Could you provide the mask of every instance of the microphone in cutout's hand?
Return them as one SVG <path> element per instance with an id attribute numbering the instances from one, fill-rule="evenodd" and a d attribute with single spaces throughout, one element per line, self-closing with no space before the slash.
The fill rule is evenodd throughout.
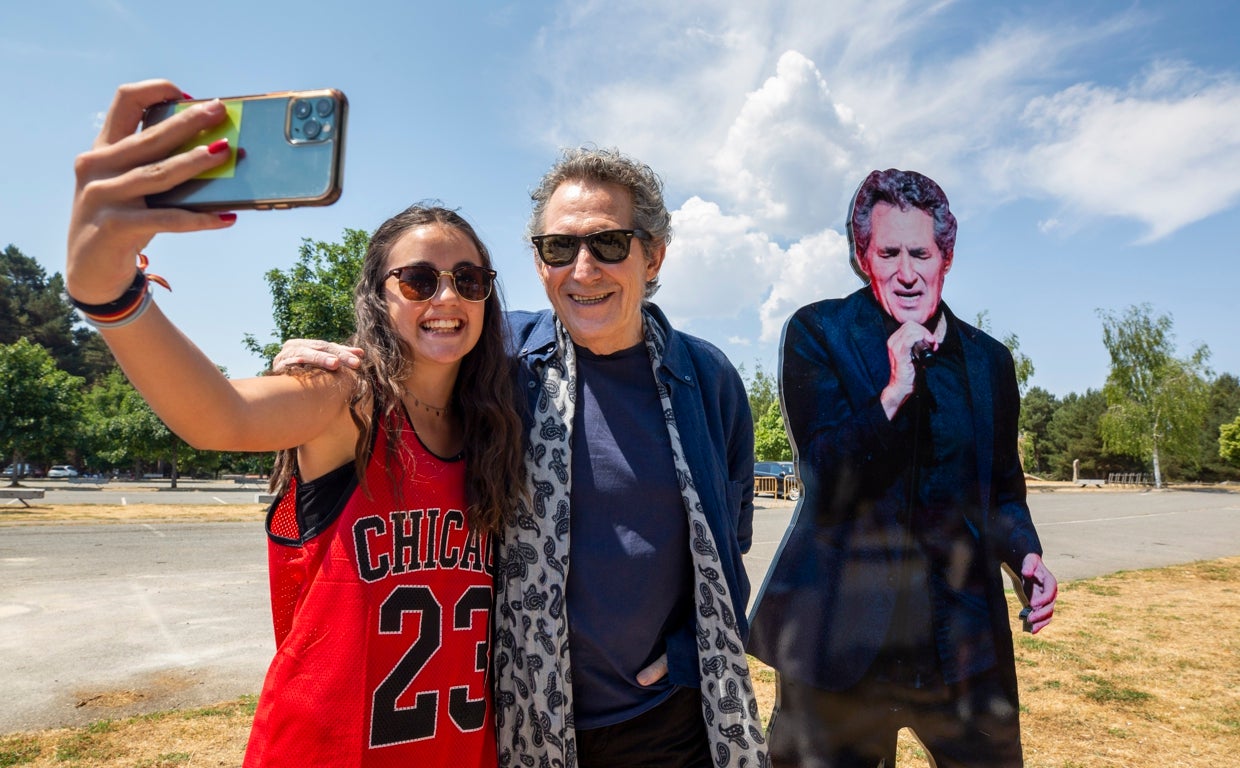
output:
<path id="1" fill-rule="evenodd" d="M 934 353 L 933 349 L 929 343 L 923 340 L 918 340 L 911 346 L 911 358 L 914 363 L 920 365 L 924 365 L 928 363 L 933 359 Z"/>

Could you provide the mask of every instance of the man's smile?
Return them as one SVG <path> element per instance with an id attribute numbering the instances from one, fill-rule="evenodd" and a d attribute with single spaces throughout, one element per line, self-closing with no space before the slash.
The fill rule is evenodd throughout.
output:
<path id="1" fill-rule="evenodd" d="M 570 293 L 569 296 L 575 303 L 588 306 L 598 304 L 604 301 L 615 293 L 610 291 L 602 293 L 589 295 L 576 293 Z"/>

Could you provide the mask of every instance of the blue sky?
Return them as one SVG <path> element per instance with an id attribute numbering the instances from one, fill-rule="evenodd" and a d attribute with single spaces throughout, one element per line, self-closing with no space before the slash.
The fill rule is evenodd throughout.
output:
<path id="1" fill-rule="evenodd" d="M 331 208 L 244 213 L 229 232 L 160 236 L 148 249 L 155 271 L 170 279 L 175 293 L 156 296 L 162 307 L 213 359 L 238 377 L 261 367 L 240 345 L 245 332 L 267 341 L 273 326 L 264 272 L 292 265 L 302 238 L 337 240 L 345 228 L 371 229 L 416 199 L 437 198 L 464 211 L 494 252 L 509 307 L 547 307 L 523 234 L 529 191 L 563 146 L 587 143 L 617 147 L 648 162 L 664 177 L 675 229 L 657 301 L 681 328 L 717 343 L 735 363 L 775 371 L 781 324 L 798 305 L 855 290 L 843 234 L 849 196 L 870 169 L 917 169 L 941 182 L 961 223 L 955 262 L 944 297 L 967 320 L 985 310 L 994 335 L 1016 334 L 1037 368 L 1032 382 L 1060 395 L 1103 385 L 1109 366 L 1096 310 L 1147 302 L 1173 318 L 1181 349 L 1206 343 L 1214 371 L 1240 374 L 1240 352 L 1230 318 L 1240 275 L 1240 11 L 1230 2 L 827 2 L 709 2 L 433 3 L 218 2 L 195 4 L 123 0 L 5 4 L 0 13 L 0 78 L 8 109 L 0 128 L 8 169 L 0 186 L 0 247 L 12 243 L 52 272 L 61 270 L 75 154 L 90 146 L 117 83 L 166 76 L 197 98 L 334 86 L 348 94 L 351 110 L 343 200 Z"/>

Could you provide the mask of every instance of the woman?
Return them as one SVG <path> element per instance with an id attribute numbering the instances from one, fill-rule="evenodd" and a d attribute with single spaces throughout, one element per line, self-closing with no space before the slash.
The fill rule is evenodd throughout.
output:
<path id="1" fill-rule="evenodd" d="M 523 483 L 520 436 L 490 255 L 467 221 L 443 208 L 414 206 L 382 224 L 371 240 L 355 295 L 358 346 L 367 351 L 365 366 L 348 376 L 275 376 L 230 382 L 152 303 L 147 277 L 133 263 L 154 234 L 231 227 L 236 215 L 146 208 L 144 196 L 173 186 L 223 162 L 230 154 L 213 145 L 166 158 L 169 151 L 225 116 L 218 100 L 190 108 L 147 132 L 135 133 L 144 108 L 182 93 L 165 80 L 120 87 L 95 146 L 76 160 L 77 185 L 69 236 L 66 288 L 73 302 L 103 335 L 126 374 L 168 426 L 196 447 L 216 450 L 283 451 L 274 483 L 282 493 L 267 516 L 276 653 L 262 691 L 246 755 L 246 766 L 496 765 L 494 723 L 487 667 L 492 581 L 492 540 Z"/>

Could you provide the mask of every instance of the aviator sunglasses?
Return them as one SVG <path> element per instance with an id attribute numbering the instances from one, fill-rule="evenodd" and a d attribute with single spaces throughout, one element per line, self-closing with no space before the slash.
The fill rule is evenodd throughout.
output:
<path id="1" fill-rule="evenodd" d="M 636 237 L 640 240 L 650 240 L 651 236 L 647 231 L 640 229 L 611 229 L 582 236 L 567 234 L 544 234 L 532 236 L 531 239 L 542 261 L 549 266 L 564 266 L 573 263 L 583 242 L 594 258 L 603 263 L 612 264 L 622 262 L 628 257 L 632 238 Z"/>
<path id="2" fill-rule="evenodd" d="M 491 294 L 497 271 L 476 265 L 463 265 L 451 270 L 437 270 L 430 266 L 421 264 L 394 268 L 386 273 L 385 278 L 396 276 L 399 289 L 404 298 L 410 301 L 421 302 L 427 301 L 435 295 L 439 288 L 440 279 L 444 276 L 450 276 L 453 282 L 454 290 L 461 299 L 472 302 L 484 302 Z"/>

